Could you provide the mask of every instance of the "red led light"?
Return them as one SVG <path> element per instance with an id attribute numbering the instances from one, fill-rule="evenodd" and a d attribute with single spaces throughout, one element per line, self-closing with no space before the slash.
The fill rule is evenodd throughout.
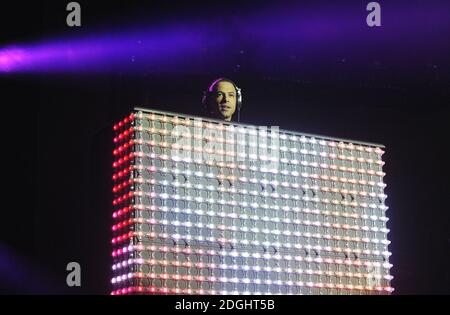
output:
<path id="1" fill-rule="evenodd" d="M 134 129 L 135 128 L 131 127 L 130 128 L 124 131 L 114 138 L 114 143 L 116 143 L 120 140 L 122 140 L 124 139 L 133 133 Z"/>
<path id="2" fill-rule="evenodd" d="M 131 185 L 132 184 L 132 180 L 130 179 L 128 180 L 127 180 L 113 187 L 117 190 L 115 191 L 117 191 L 121 190 Z"/>
<path id="3" fill-rule="evenodd" d="M 123 157 L 118 159 L 118 160 L 113 163 L 113 167 L 115 167 L 115 168 L 120 166 L 126 162 L 127 162 L 133 158 L 136 155 L 132 152 L 127 155 Z"/>
<path id="4" fill-rule="evenodd" d="M 129 192 L 127 195 L 127 193 L 113 200 L 113 205 L 116 205 L 133 197 L 133 192 Z"/>
<path id="5" fill-rule="evenodd" d="M 122 221 L 115 225 L 114 224 L 112 228 L 115 232 L 115 230 L 121 229 L 127 226 L 128 225 L 135 223 L 143 223 L 144 221 L 140 219 L 135 219 L 131 218 L 133 219 L 127 219 L 129 220 Z M 123 234 L 125 235 L 121 236 L 123 238 L 124 236 L 125 238 L 127 234 Z"/>

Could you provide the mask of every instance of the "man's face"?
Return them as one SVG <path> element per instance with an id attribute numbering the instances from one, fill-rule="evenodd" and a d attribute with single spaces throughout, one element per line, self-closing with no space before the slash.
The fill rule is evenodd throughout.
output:
<path id="1" fill-rule="evenodd" d="M 210 100 L 210 105 L 212 110 L 217 111 L 222 118 L 227 121 L 230 121 L 236 109 L 237 97 L 235 88 L 233 84 L 229 82 L 225 81 L 221 81 L 214 86 L 212 94 Z"/>

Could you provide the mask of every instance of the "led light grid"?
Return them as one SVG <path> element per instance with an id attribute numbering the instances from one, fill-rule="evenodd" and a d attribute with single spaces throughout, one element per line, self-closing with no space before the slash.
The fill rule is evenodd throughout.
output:
<path id="1" fill-rule="evenodd" d="M 302 134 L 281 130 L 219 121 L 153 110 L 138 109 L 113 127 L 115 131 L 113 206 L 113 294 L 387 294 L 392 293 L 387 233 L 387 223 L 383 177 L 382 146 Z"/>

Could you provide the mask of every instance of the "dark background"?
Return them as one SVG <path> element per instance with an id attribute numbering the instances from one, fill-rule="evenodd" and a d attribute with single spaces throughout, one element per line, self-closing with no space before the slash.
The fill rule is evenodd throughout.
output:
<path id="1" fill-rule="evenodd" d="M 429 19 L 409 21 L 412 31 L 423 29 L 422 37 L 417 38 L 419 51 L 402 50 L 402 38 L 398 38 L 394 46 L 385 45 L 377 51 L 342 47 L 337 43 L 310 59 L 300 57 L 296 47 L 275 49 L 269 62 L 262 64 L 254 60 L 256 49 L 247 38 L 240 38 L 220 56 L 208 55 L 210 65 L 218 58 L 216 67 L 200 67 L 195 71 L 174 72 L 152 71 L 144 67 L 141 72 L 112 71 L 108 73 L 0 74 L 0 96 L 2 112 L 3 200 L 0 249 L 0 288 L 2 293 L 108 294 L 110 279 L 111 200 L 112 124 L 136 106 L 193 114 L 201 114 L 199 105 L 202 92 L 211 81 L 220 76 L 230 77 L 242 88 L 245 99 L 240 121 L 256 125 L 277 125 L 284 129 L 385 144 L 384 166 L 389 222 L 392 271 L 395 294 L 450 294 L 449 181 L 448 177 L 450 105 L 450 72 L 449 25 L 435 29 Z M 81 0 L 83 28 L 71 29 L 65 23 L 67 2 L 19 2 L 1 6 L 0 46 L 88 33 L 93 29 L 104 31 L 122 25 L 149 22 L 153 25 L 207 17 L 240 33 L 227 18 L 242 19 L 259 8 L 271 8 L 268 2 L 225 3 L 198 2 L 150 4 L 134 1 L 94 3 Z M 67 262 L 80 262 L 82 270 L 82 288 L 68 288 L 65 283 Z M 437 1 L 399 1 L 397 6 L 438 5 Z M 365 18 L 365 0 L 346 3 L 361 7 L 362 24 Z M 310 1 L 303 4 L 312 11 L 327 1 Z M 437 35 L 428 41 L 423 33 Z M 370 31 L 363 36 L 370 43 Z M 389 22 L 383 26 L 389 34 Z"/>

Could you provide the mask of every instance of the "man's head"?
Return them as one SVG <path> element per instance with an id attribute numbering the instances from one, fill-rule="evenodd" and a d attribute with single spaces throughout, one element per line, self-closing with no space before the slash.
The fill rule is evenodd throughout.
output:
<path id="1" fill-rule="evenodd" d="M 225 78 L 221 78 L 214 81 L 210 86 L 206 92 L 204 100 L 208 114 L 215 118 L 222 119 L 227 121 L 231 121 L 231 119 L 237 108 L 241 96 L 240 91 L 233 82 Z"/>

